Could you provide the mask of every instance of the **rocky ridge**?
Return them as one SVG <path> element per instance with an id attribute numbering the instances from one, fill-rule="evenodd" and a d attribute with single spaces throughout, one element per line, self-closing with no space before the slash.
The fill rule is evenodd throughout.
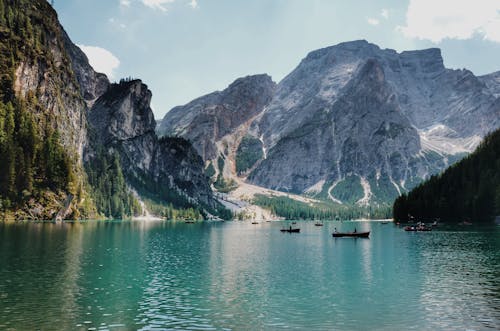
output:
<path id="1" fill-rule="evenodd" d="M 262 156 L 247 173 L 240 175 L 241 180 L 267 188 L 292 193 L 310 195 L 320 199 L 329 199 L 339 203 L 376 204 L 388 203 L 398 195 L 410 189 L 431 175 L 439 172 L 474 149 L 486 134 L 500 125 L 500 110 L 498 73 L 479 77 L 467 70 L 452 70 L 444 67 L 440 49 L 435 49 L 401 52 L 381 48 L 365 41 L 353 41 L 311 52 L 295 69 L 270 91 L 272 95 L 269 102 L 260 106 L 260 112 L 250 111 L 240 108 L 238 114 L 243 119 L 249 119 L 244 128 L 235 128 L 222 139 L 207 132 L 196 119 L 208 113 L 208 108 L 202 105 L 211 104 L 211 109 L 223 106 L 219 101 L 208 96 L 199 98 L 184 106 L 175 108 L 166 115 L 161 126 L 163 133 L 177 135 L 190 139 L 198 150 L 206 148 L 199 143 L 226 146 L 231 145 L 236 151 L 243 135 L 261 142 Z M 215 176 L 222 170 L 226 177 L 238 177 L 236 172 L 226 168 L 238 157 L 219 147 L 217 155 L 207 154 L 204 159 L 215 168 Z M 233 102 L 245 105 L 248 93 L 242 93 Z M 218 169 L 218 158 L 225 159 L 224 169 Z M 218 118 L 211 121 L 221 121 L 225 114 L 210 114 Z"/>
<path id="2" fill-rule="evenodd" d="M 54 141 L 49 147 L 58 153 L 57 144 L 62 145 L 64 155 L 57 157 L 70 164 L 63 166 L 63 170 L 68 172 L 68 183 L 58 184 L 57 190 L 45 185 L 44 172 L 35 166 L 37 185 L 44 185 L 32 196 L 25 190 L 28 201 L 19 201 L 15 218 L 56 219 L 87 217 L 98 217 L 107 211 L 96 210 L 92 203 L 92 194 L 98 187 L 89 187 L 84 173 L 97 156 L 97 151 L 112 154 L 117 153 L 130 193 L 137 191 L 166 205 L 182 208 L 192 207 L 204 210 L 206 215 L 216 214 L 223 209 L 214 197 L 203 171 L 203 162 L 189 143 L 181 139 L 158 139 L 155 133 L 155 120 L 149 105 L 152 95 L 147 86 L 136 80 L 112 85 L 105 75 L 94 71 L 85 55 L 70 39 L 59 22 L 55 10 L 44 0 L 18 0 L 8 9 L 17 15 L 6 19 L 0 16 L 0 34 L 7 43 L 0 45 L 0 74 L 2 89 L 0 94 L 4 103 L 11 102 L 18 106 L 18 112 L 29 111 L 27 118 L 32 119 L 36 126 L 33 132 L 35 142 L 40 141 L 47 144 L 47 132 L 55 132 Z M 1 159 L 0 166 L 5 167 L 13 162 Z M 5 197 L 0 194 L 0 206 Z"/>

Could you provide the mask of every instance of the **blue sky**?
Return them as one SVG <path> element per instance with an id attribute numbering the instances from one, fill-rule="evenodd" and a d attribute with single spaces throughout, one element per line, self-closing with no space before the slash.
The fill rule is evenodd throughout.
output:
<path id="1" fill-rule="evenodd" d="M 399 51 L 435 47 L 441 48 L 446 66 L 452 68 L 468 68 L 478 75 L 500 70 L 500 0 L 385 0 L 381 1 L 339 0 L 55 0 L 55 7 L 62 23 L 74 42 L 82 47 L 96 68 L 111 75 L 112 80 L 130 76 L 142 79 L 153 92 L 152 106 L 157 120 L 174 106 L 186 103 L 204 94 L 223 89 L 235 79 L 242 76 L 268 72 L 277 83 L 296 66 L 312 50 L 355 39 L 365 39 L 384 48 L 391 48 Z"/>

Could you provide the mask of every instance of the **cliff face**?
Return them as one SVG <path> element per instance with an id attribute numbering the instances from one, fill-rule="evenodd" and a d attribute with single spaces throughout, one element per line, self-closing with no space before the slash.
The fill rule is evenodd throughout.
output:
<path id="1" fill-rule="evenodd" d="M 23 211 L 17 214 L 17 218 L 64 218 L 95 217 L 97 213 L 105 215 L 107 210 L 96 210 L 92 195 L 100 195 L 101 200 L 111 199 L 96 186 L 89 189 L 83 166 L 117 153 L 116 165 L 122 168 L 112 170 L 118 174 L 125 174 L 126 185 L 121 185 L 122 189 L 134 188 L 164 204 L 171 204 L 178 208 L 192 207 L 214 212 L 220 207 L 214 198 L 203 170 L 203 163 L 189 143 L 173 139 L 158 140 L 155 133 L 155 120 L 150 107 L 151 93 L 142 82 L 136 81 L 111 84 L 105 75 L 94 71 L 84 53 L 73 44 L 60 24 L 52 7 L 44 0 L 20 0 L 10 4 L 1 13 L 13 12 L 7 18 L 0 14 L 0 33 L 2 40 L 0 47 L 0 124 L 7 133 L 7 139 L 0 139 L 0 150 L 9 156 L 0 160 L 0 180 L 5 189 L 0 189 L 0 206 Z M 130 193 L 120 192 L 114 195 L 126 200 L 115 206 L 117 211 L 130 204 Z M 55 181 L 49 178 L 63 174 L 63 179 Z M 3 127 L 4 119 L 9 120 L 7 127 Z M 105 201 L 101 201 L 100 206 L 110 205 Z M 9 124 L 11 117 L 15 119 L 13 126 Z M 16 163 L 23 166 L 16 171 Z M 126 211 L 121 216 L 131 215 Z M 29 180 L 21 180 L 28 175 Z"/>
<path id="2" fill-rule="evenodd" d="M 186 105 L 173 108 L 164 119 L 158 129 L 160 134 L 170 136 L 181 136 L 191 141 L 197 150 L 205 161 L 215 159 L 219 156 L 220 152 L 215 144 L 225 136 L 232 133 L 241 125 L 251 120 L 262 112 L 265 106 L 271 101 L 276 85 L 268 75 L 255 75 L 238 79 L 222 92 L 215 92 L 199 98 Z"/>
<path id="3" fill-rule="evenodd" d="M 115 152 L 119 154 L 125 177 L 134 189 L 149 196 L 158 196 L 161 201 L 162 197 L 158 191 L 160 186 L 162 191 L 170 190 L 172 194 L 194 206 L 202 205 L 211 212 L 219 207 L 213 196 L 203 169 L 203 162 L 191 145 L 185 140 L 170 138 L 158 139 L 155 132 L 156 123 L 150 105 L 152 95 L 150 90 L 139 80 L 115 84 L 111 84 L 108 90 L 96 100 L 89 113 L 89 121 L 92 138 L 92 142 L 86 154 L 87 161 L 91 163 L 95 146 L 104 146 L 108 152 Z M 163 197 L 165 203 L 169 203 L 168 198 Z"/>
<path id="4" fill-rule="evenodd" d="M 268 188 L 295 193 L 303 193 L 339 202 L 386 203 L 474 149 L 486 134 L 500 125 L 500 105 L 498 97 L 498 78 L 496 74 L 477 77 L 467 70 L 445 69 L 439 48 L 398 53 L 394 50 L 382 49 L 365 41 L 353 41 L 311 52 L 298 66 L 273 89 L 270 101 L 262 105 L 260 113 L 253 115 L 244 134 L 261 142 L 263 156 L 245 175 L 249 182 Z M 218 140 L 209 134 L 200 136 L 200 132 L 206 132 L 197 126 L 193 107 L 183 106 L 167 114 L 163 122 L 168 124 L 169 131 L 190 139 L 199 151 Z M 188 105 L 200 104 L 201 97 Z M 236 148 L 241 140 L 234 139 Z M 246 98 L 243 94 L 234 101 Z M 225 144 L 231 146 L 231 141 L 225 140 Z M 197 132 L 197 138 L 193 139 L 193 132 Z M 242 130 L 241 126 L 232 131 Z"/>
<path id="5" fill-rule="evenodd" d="M 16 95 L 21 98 L 25 98 L 29 94 L 35 95 L 40 106 L 51 114 L 52 118 L 58 118 L 52 124 L 54 128 L 62 132 L 71 132 L 71 134 L 61 135 L 61 140 L 64 146 L 72 153 L 76 152 L 80 157 L 86 142 L 86 119 L 85 114 L 86 106 L 81 97 L 79 85 L 72 69 L 72 60 L 67 51 L 66 47 L 69 42 L 65 32 L 58 22 L 56 14 L 50 6 L 44 1 L 35 1 L 29 5 L 19 2 L 17 10 L 23 10 L 30 19 L 33 25 L 43 36 L 44 44 L 38 46 L 41 50 L 25 50 L 15 65 L 15 80 L 13 85 Z M 43 112 L 34 114 L 40 118 L 44 116 Z M 24 48 L 30 48 L 36 45 L 24 45 Z M 96 74 L 89 66 L 89 73 Z M 15 38 L 12 34 L 9 38 Z"/>
<path id="6" fill-rule="evenodd" d="M 10 124 L 1 126 L 2 136 L 0 149 L 3 156 L 0 160 L 1 176 L 0 205 L 5 212 L 15 212 L 15 218 L 36 218 L 41 219 L 91 217 L 95 214 L 95 208 L 83 203 L 88 195 L 83 174 L 82 159 L 83 151 L 88 142 L 86 112 L 87 106 L 82 97 L 81 88 L 72 66 L 72 59 L 67 49 L 70 42 L 58 21 L 56 13 L 46 1 L 34 1 L 21 0 L 13 2 L 1 2 L 0 21 L 0 33 L 2 41 L 0 47 L 0 118 L 0 122 Z M 92 68 L 88 68 L 90 75 L 96 75 Z"/>

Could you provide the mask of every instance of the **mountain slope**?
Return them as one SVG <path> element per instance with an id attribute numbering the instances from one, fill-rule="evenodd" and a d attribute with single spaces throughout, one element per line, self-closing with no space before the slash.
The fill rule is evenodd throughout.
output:
<path id="1" fill-rule="evenodd" d="M 365 41 L 353 41 L 311 52 L 298 66 L 274 88 L 271 100 L 260 108 L 260 113 L 251 112 L 253 116 L 246 124 L 235 129 L 223 139 L 205 133 L 193 116 L 194 107 L 180 107 L 165 116 L 163 123 L 168 123 L 169 131 L 191 140 L 196 131 L 198 136 L 192 142 L 198 150 L 202 149 L 200 142 L 230 147 L 227 154 L 223 148 L 218 148 L 224 162 L 218 162 L 218 156 L 211 155 L 205 159 L 210 160 L 216 176 L 220 173 L 227 179 L 238 175 L 247 182 L 275 190 L 307 195 L 340 203 L 374 204 L 387 204 L 400 194 L 409 190 L 426 178 L 442 170 L 474 149 L 486 134 L 500 125 L 500 101 L 498 97 L 498 81 L 495 74 L 477 77 L 467 70 L 445 69 L 439 49 L 402 52 L 380 48 Z M 245 172 L 235 171 L 232 165 L 237 158 L 253 161 Z M 239 148 L 241 137 L 246 137 L 245 143 L 253 148 Z M 201 103 L 199 98 L 189 105 Z M 243 94 L 236 100 L 246 99 Z M 238 150 L 246 154 L 239 157 Z M 261 155 L 256 161 L 254 155 Z M 175 123 L 183 123 L 181 128 Z"/>
<path id="2" fill-rule="evenodd" d="M 126 180 L 139 194 L 159 202 L 172 203 L 177 206 L 185 208 L 200 206 L 210 213 L 217 214 L 220 206 L 213 197 L 207 179 L 204 174 L 203 161 L 188 142 L 180 139 L 172 138 L 158 139 L 155 132 L 156 123 L 150 105 L 152 93 L 140 80 L 132 80 L 110 85 L 107 91 L 96 100 L 89 113 L 89 120 L 91 136 L 91 143 L 86 153 L 86 162 L 91 164 L 97 152 L 94 146 L 105 149 L 109 153 L 118 153 Z"/>
<path id="3" fill-rule="evenodd" d="M 149 105 L 152 93 L 139 81 L 110 84 L 106 76 L 93 70 L 83 52 L 73 44 L 59 22 L 55 10 L 44 0 L 0 1 L 0 155 L 0 209 L 6 217 L 18 219 L 72 219 L 102 217 L 124 218 L 142 213 L 138 199 L 146 198 L 155 203 L 155 210 L 171 215 L 175 208 L 188 209 L 185 214 L 192 216 L 197 213 L 224 214 L 224 210 L 214 197 L 203 171 L 203 163 L 192 147 L 184 141 L 173 139 L 158 140 L 155 134 L 155 121 Z"/>
<path id="4" fill-rule="evenodd" d="M 1 99 L 0 123 L 2 159 L 0 161 L 0 200 L 3 210 L 17 211 L 16 218 L 31 218 L 46 219 L 66 216 L 76 218 L 81 214 L 87 217 L 95 214 L 94 206 L 83 203 L 88 195 L 80 158 L 87 141 L 85 112 L 86 106 L 80 94 L 80 88 L 72 70 L 69 57 L 65 49 L 65 34 L 58 22 L 56 13 L 46 1 L 23 1 L 0 2 L 0 32 L 1 36 L 0 51 L 0 89 Z"/>
<path id="5" fill-rule="evenodd" d="M 216 142 L 221 140 L 225 135 L 233 133 L 235 129 L 261 112 L 271 99 L 275 88 L 275 84 L 268 75 L 255 75 L 238 79 L 223 91 L 212 93 L 194 100 L 186 105 L 173 108 L 162 122 L 158 130 L 160 134 L 171 136 L 181 136 L 191 141 L 204 160 L 216 159 L 221 151 L 217 149 Z"/>
<path id="6" fill-rule="evenodd" d="M 439 218 L 445 221 L 457 223 L 463 221 L 476 222 L 489 221 L 496 215 L 500 215 L 500 129 L 486 137 L 474 153 L 447 169 L 444 173 L 432 177 L 408 193 L 397 198 L 394 204 L 393 211 L 395 220 L 405 222 L 414 217 L 419 220 L 431 220 Z"/>

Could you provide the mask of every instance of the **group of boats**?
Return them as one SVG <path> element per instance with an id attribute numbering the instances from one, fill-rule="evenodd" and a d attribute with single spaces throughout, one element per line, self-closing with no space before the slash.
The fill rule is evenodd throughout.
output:
<path id="1" fill-rule="evenodd" d="M 341 237 L 360 238 L 369 238 L 370 231 L 361 232 L 357 232 L 356 228 L 353 232 L 338 232 L 335 228 L 335 231 L 331 235 L 335 238 Z M 294 228 L 291 226 L 288 227 L 280 229 L 281 232 L 288 233 L 300 233 L 300 228 Z M 315 223 L 315 226 L 323 226 L 323 224 L 318 222 L 319 223 Z"/>
<path id="2" fill-rule="evenodd" d="M 421 232 L 432 231 L 433 228 L 437 226 L 437 221 L 435 221 L 435 222 L 429 225 L 425 224 L 426 223 L 420 222 L 416 223 L 416 225 L 409 225 L 404 227 L 404 230 L 408 232 Z"/>

